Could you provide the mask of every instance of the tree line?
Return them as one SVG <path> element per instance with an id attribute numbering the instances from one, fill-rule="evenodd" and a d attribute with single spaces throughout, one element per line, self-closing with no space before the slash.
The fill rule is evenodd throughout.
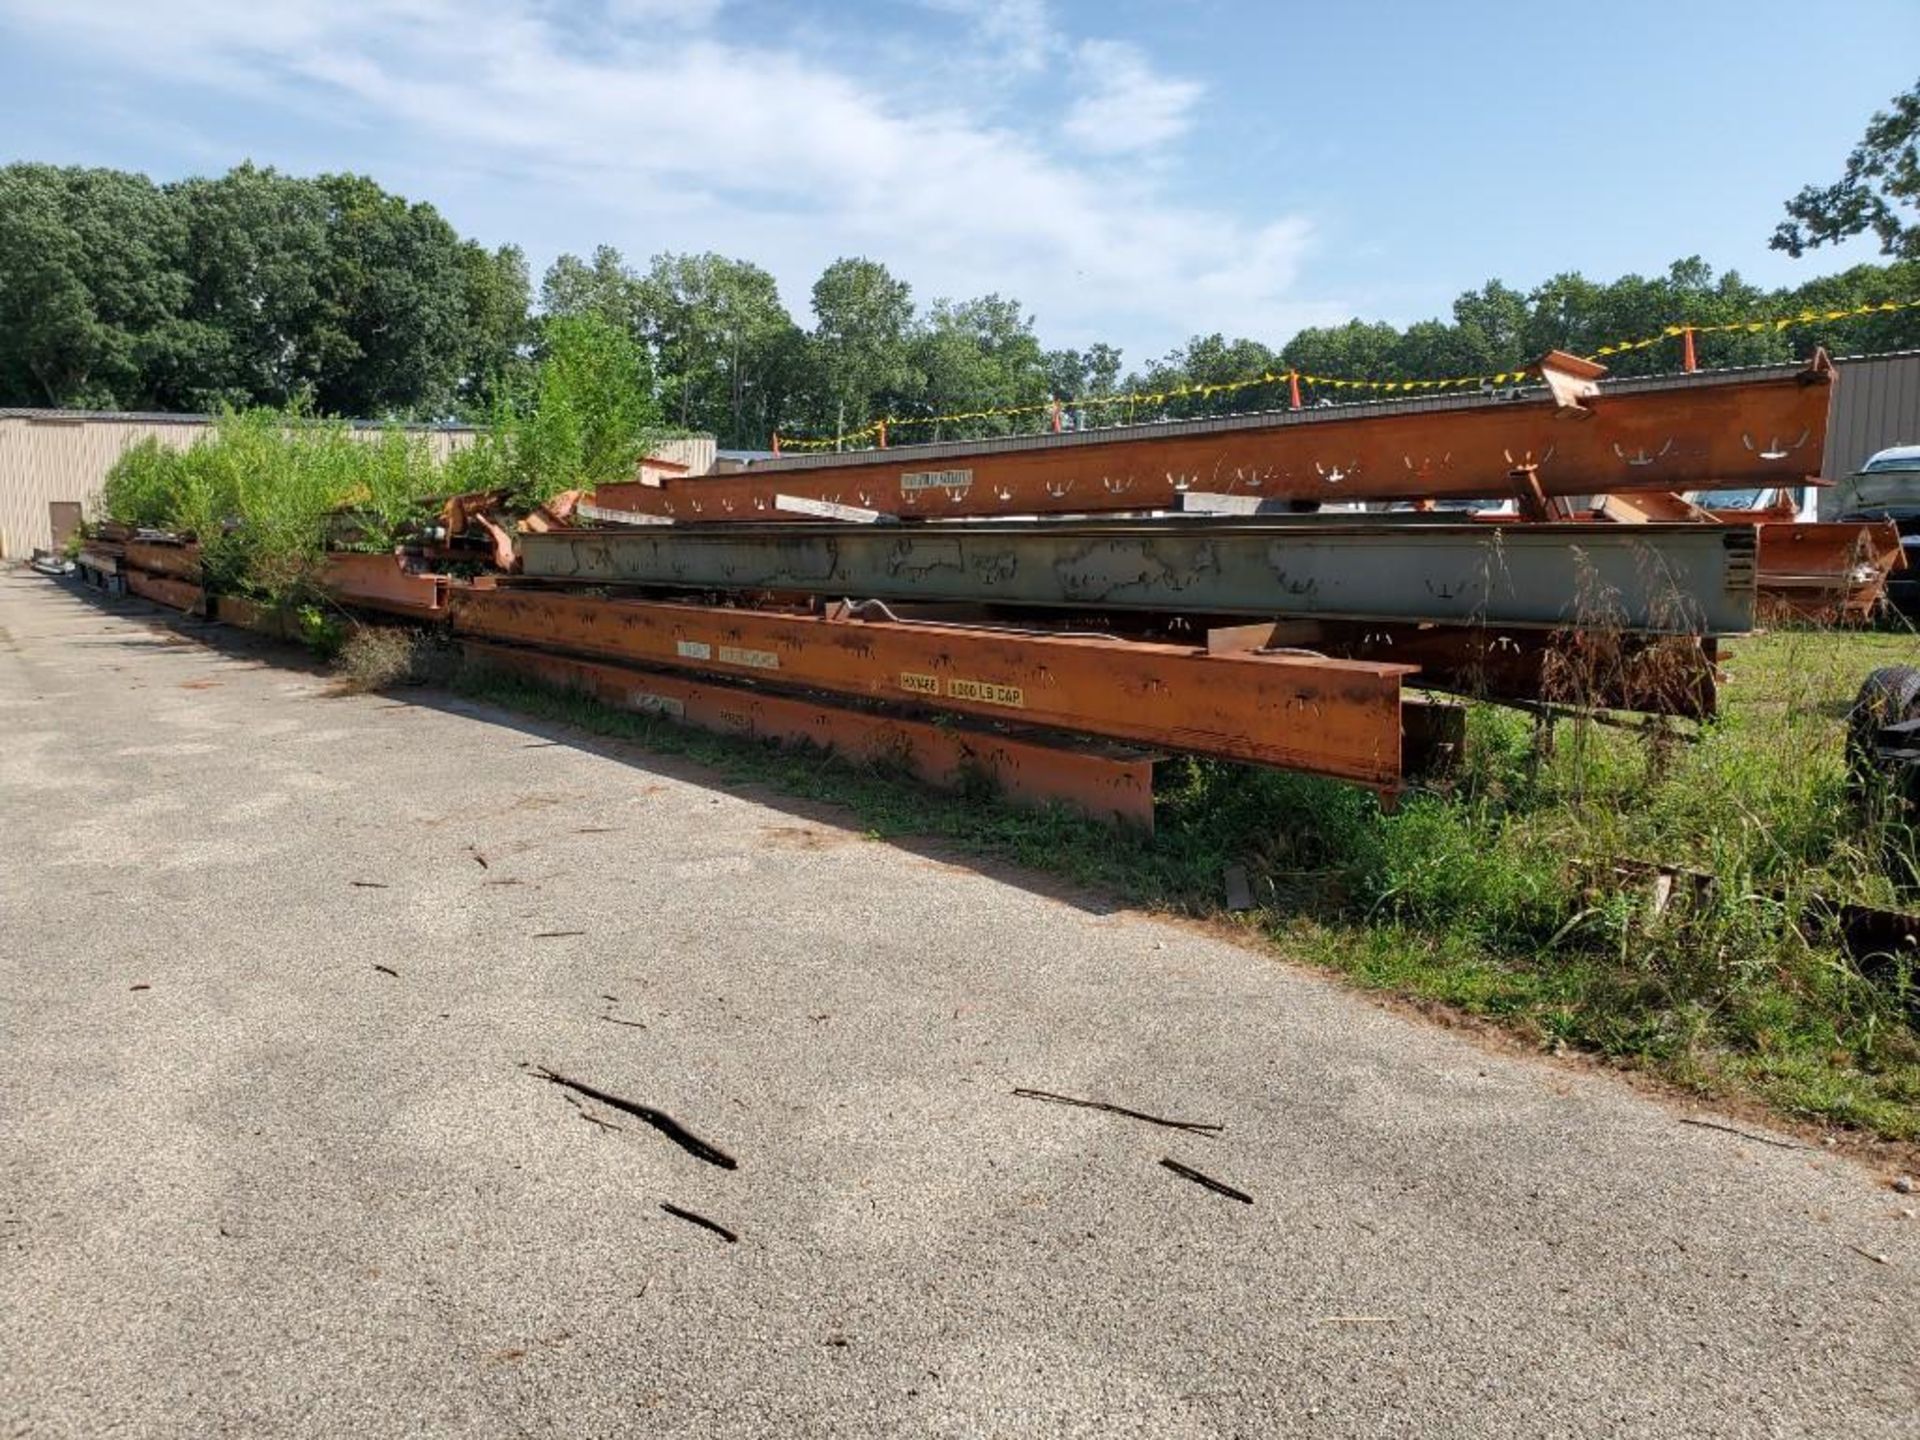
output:
<path id="1" fill-rule="evenodd" d="M 1446 319 L 1308 328 L 1284 340 L 1207 334 L 1129 369 L 1117 347 L 1047 348 L 1023 304 L 998 294 L 918 305 L 908 284 L 872 258 L 836 259 L 813 284 L 806 324 L 784 305 L 771 273 L 750 261 L 713 254 L 662 253 L 637 266 L 609 246 L 555 260 L 534 292 L 523 252 L 464 239 L 437 211 L 355 175 L 293 176 L 245 163 L 222 177 L 161 184 L 135 173 L 20 163 L 0 168 L 0 406 L 182 411 L 268 406 L 363 418 L 484 419 L 529 393 L 556 323 L 589 317 L 630 340 L 635 384 L 648 390 L 665 424 L 715 434 L 725 446 L 764 449 L 772 434 L 832 437 L 892 416 L 902 442 L 1038 428 L 1050 401 L 1162 392 L 1285 372 L 1366 379 L 1436 379 L 1514 370 L 1550 348 L 1586 354 L 1610 343 L 1652 336 L 1677 320 L 1705 325 L 1920 296 L 1920 259 L 1901 257 L 1770 291 L 1688 257 L 1658 276 L 1596 281 L 1565 272 L 1523 291 L 1496 280 L 1459 296 Z M 1847 321 L 1699 337 L 1699 362 L 1713 366 L 1782 361 L 1822 345 L 1839 354 L 1920 346 L 1920 310 Z M 1176 418 L 1285 402 L 1278 388 L 1067 412 L 1067 423 Z M 1615 374 L 1676 369 L 1673 345 L 1612 356 Z M 933 417 L 1023 407 L 1031 413 L 935 423 Z"/>

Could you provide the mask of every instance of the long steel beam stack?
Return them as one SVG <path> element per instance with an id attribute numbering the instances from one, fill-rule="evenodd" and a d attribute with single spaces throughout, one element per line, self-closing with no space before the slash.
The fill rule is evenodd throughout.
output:
<path id="1" fill-rule="evenodd" d="M 1668 523 L 1483 524 L 1444 514 L 1266 514 L 1274 501 L 1515 494 L 1539 507 L 1551 496 L 1792 480 L 1819 463 L 1832 369 L 1816 364 L 1601 386 L 1571 361 L 1548 367 L 1546 389 L 1510 397 L 1420 402 L 789 461 L 737 475 L 607 487 L 580 508 L 601 524 L 518 535 L 520 574 L 456 581 L 407 556 L 333 555 L 323 581 L 344 604 L 445 627 L 489 660 L 623 704 L 754 735 L 916 750 L 920 773 L 976 762 L 1026 792 L 1143 819 L 1142 777 L 1154 751 L 1186 752 L 1319 774 L 1394 792 L 1420 742 L 1457 734 L 1457 715 L 1402 695 L 1411 679 L 1522 700 L 1555 700 L 1553 676 L 1590 670 L 1583 700 L 1694 716 L 1712 711 L 1716 637 L 1751 629 L 1757 591 L 1753 525 Z M 122 553 L 133 588 L 173 604 L 200 596 L 195 555 L 129 543 Z M 1254 516 L 1165 513 L 1198 491 L 1261 508 Z M 1147 749 L 1062 753 L 1063 734 Z"/>

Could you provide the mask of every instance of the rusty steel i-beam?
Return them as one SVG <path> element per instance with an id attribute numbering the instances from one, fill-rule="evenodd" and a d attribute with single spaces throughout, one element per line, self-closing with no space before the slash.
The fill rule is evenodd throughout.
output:
<path id="1" fill-rule="evenodd" d="M 728 735 L 785 743 L 802 742 L 858 760 L 901 765 L 933 788 L 955 790 L 982 778 L 1013 803 L 1040 806 L 1058 804 L 1100 820 L 1152 830 L 1154 754 L 1110 743 L 1018 734 L 952 717 L 921 719 L 878 709 L 852 709 L 731 683 L 554 654 L 541 650 L 470 640 L 461 643 L 467 656 L 495 669 L 559 689 L 582 693 L 621 709 L 667 717 L 677 723 Z"/>
<path id="2" fill-rule="evenodd" d="M 1799 484 L 1821 470 L 1834 372 L 1823 353 L 1812 363 L 1583 384 L 1572 397 L 1533 387 L 1510 398 L 1478 395 L 1384 402 L 1200 420 L 786 458 L 756 463 L 742 473 L 606 485 L 594 496 L 597 506 L 703 523 L 778 519 L 780 496 L 912 517 L 977 517 L 1171 509 L 1190 491 L 1318 503 L 1507 496 L 1516 470 L 1524 470 L 1548 496 Z"/>
<path id="3" fill-rule="evenodd" d="M 1209 654 L 1204 648 L 924 623 L 833 619 L 812 615 L 600 598 L 511 588 L 469 590 L 455 586 L 448 601 L 455 634 L 804 690 L 945 710 L 1336 777 L 1388 790 L 1399 785 L 1402 765 L 1401 682 L 1415 667 L 1288 654 Z"/>

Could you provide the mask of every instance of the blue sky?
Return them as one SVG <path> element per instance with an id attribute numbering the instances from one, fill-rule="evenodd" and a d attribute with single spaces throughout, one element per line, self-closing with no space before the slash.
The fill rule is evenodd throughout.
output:
<path id="1" fill-rule="evenodd" d="M 1619 0 L 1605 5 L 1238 3 L 1234 0 L 869 0 L 842 4 L 718 0 L 0 0 L 0 158 L 134 167 L 162 178 L 221 171 L 244 157 L 301 173 L 353 169 L 436 206 L 467 235 L 524 246 L 537 274 L 555 254 L 611 243 L 636 262 L 659 250 L 719 250 L 767 265 L 803 324 L 811 279 L 838 254 L 884 259 L 925 300 L 997 291 L 1023 300 L 1049 344 L 1120 343 L 1136 365 L 1197 333 L 1219 330 L 1280 344 L 1298 326 L 1359 316 L 1402 323 L 1444 312 L 1455 294 L 1495 276 L 1524 287 L 1569 268 L 1603 279 L 1692 254 L 1772 285 L 1875 257 L 1865 243 L 1795 262 L 1765 248 L 1784 199 L 1805 183 L 1833 179 L 1871 111 L 1916 79 L 1920 0 Z"/>

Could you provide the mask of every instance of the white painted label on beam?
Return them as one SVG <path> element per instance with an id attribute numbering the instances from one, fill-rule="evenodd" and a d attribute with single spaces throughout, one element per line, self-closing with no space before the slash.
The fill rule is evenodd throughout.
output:
<path id="1" fill-rule="evenodd" d="M 972 484 L 972 473 L 970 468 L 920 472 L 903 472 L 900 477 L 900 488 L 904 494 L 928 490 L 943 489 L 958 491 L 967 489 Z"/>
<path id="2" fill-rule="evenodd" d="M 676 653 L 681 658 L 701 660 L 710 660 L 712 656 L 712 647 L 705 642 L 680 640 L 676 644 Z"/>
<path id="3" fill-rule="evenodd" d="M 779 669 L 779 657 L 773 652 L 755 649 L 724 645 L 718 647 L 717 657 L 723 663 L 759 669 Z"/>
<path id="4" fill-rule="evenodd" d="M 685 704 L 679 698 L 654 694 L 643 690 L 634 689 L 629 691 L 627 696 L 628 708 L 642 713 L 663 715 L 676 719 L 684 719 Z"/>

